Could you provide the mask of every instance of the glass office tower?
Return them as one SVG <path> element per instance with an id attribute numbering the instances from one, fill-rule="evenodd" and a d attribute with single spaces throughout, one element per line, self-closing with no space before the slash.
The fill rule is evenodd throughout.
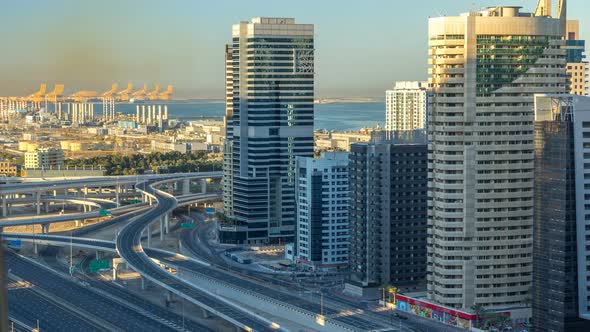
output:
<path id="1" fill-rule="evenodd" d="M 311 24 L 296 24 L 293 18 L 255 18 L 248 22 L 242 22 L 233 26 L 233 42 L 226 47 L 226 109 L 227 137 L 224 150 L 224 208 L 226 217 L 219 230 L 220 240 L 227 243 L 273 243 L 292 242 L 295 230 L 295 158 L 299 156 L 312 157 L 313 153 L 314 89 L 314 30 Z"/>

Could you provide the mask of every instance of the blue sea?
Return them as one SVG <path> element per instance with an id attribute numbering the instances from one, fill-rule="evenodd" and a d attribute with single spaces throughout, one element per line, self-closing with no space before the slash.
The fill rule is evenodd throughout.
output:
<path id="1" fill-rule="evenodd" d="M 356 103 L 341 103 L 319 104 L 315 105 L 315 129 L 340 130 L 357 130 L 363 127 L 373 127 L 378 124 L 383 126 L 385 111 L 385 106 L 383 101 L 378 102 Z M 167 104 L 168 106 L 170 119 L 190 120 L 205 119 L 214 119 L 221 120 L 224 114 L 224 105 L 223 100 L 215 99 L 207 99 L 203 100 L 190 100 L 158 102 L 151 102 L 148 104 Z M 116 104 L 116 111 L 125 114 L 135 114 L 136 105 L 148 105 L 147 101 L 145 104 Z M 100 104 L 95 105 L 95 115 L 101 115 L 102 109 Z"/>

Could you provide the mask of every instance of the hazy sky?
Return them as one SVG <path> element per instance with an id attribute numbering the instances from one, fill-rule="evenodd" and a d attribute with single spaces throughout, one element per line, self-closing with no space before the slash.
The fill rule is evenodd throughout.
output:
<path id="1" fill-rule="evenodd" d="M 300 23 L 314 23 L 316 32 L 316 90 L 319 97 L 360 96 L 380 96 L 395 80 L 422 80 L 427 78 L 427 20 L 429 16 L 454 15 L 475 8 L 501 4 L 520 5 L 532 11 L 538 0 L 415 0 L 411 1 L 391 0 L 175 0 L 164 1 L 152 0 L 56 0 L 46 1 L 24 0 L 14 1 L 2 0 L 0 26 L 0 96 L 30 94 L 43 82 L 49 83 L 49 90 L 56 83 L 66 84 L 66 93 L 81 90 L 105 91 L 115 82 L 121 86 L 131 82 L 137 85 L 174 84 L 176 97 L 219 97 L 223 95 L 224 73 L 224 44 L 231 40 L 231 24 L 259 16 L 294 17 Z M 581 18 L 590 16 L 590 2 L 586 0 L 569 0 L 569 18 Z M 582 38 L 590 37 L 590 23 L 581 22 Z"/>

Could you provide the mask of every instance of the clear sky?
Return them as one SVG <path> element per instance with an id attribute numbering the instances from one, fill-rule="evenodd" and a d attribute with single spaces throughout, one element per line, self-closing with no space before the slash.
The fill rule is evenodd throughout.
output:
<path id="1" fill-rule="evenodd" d="M 300 23 L 314 23 L 316 33 L 316 89 L 318 97 L 366 96 L 379 98 L 395 80 L 423 80 L 427 78 L 427 20 L 429 16 L 452 15 L 483 7 L 502 4 L 519 5 L 532 12 L 538 0 L 409 0 L 298 0 L 294 1 L 274 0 L 95 0 L 5 1 L 0 6 L 3 15 L 0 21 L 0 96 L 30 94 L 43 82 L 48 83 L 50 90 L 55 83 L 66 83 L 66 93 L 81 90 L 105 91 L 115 82 L 121 86 L 130 81 L 136 85 L 174 84 L 176 97 L 222 97 L 224 86 L 224 46 L 231 38 L 231 25 L 258 16 L 293 17 Z M 569 18 L 581 18 L 590 16 L 590 0 L 569 0 Z M 590 23 L 581 22 L 581 38 L 590 37 Z"/>

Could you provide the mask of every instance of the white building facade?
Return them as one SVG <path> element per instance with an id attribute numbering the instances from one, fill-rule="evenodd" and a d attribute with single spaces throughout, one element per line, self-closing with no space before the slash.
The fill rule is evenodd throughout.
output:
<path id="1" fill-rule="evenodd" d="M 296 260 L 299 264 L 306 265 L 314 269 L 335 269 L 345 267 L 348 263 L 349 234 L 348 217 L 349 190 L 348 181 L 348 152 L 324 152 L 320 158 L 298 157 L 296 163 L 296 174 L 297 184 L 296 188 L 297 206 Z"/>
<path id="2" fill-rule="evenodd" d="M 533 143 L 533 106 L 535 93 L 565 93 L 565 73 L 565 2 L 556 18 L 543 13 L 538 15 L 520 12 L 520 7 L 494 7 L 453 17 L 429 18 L 430 86 L 434 95 L 429 112 L 429 146 L 428 269 L 428 299 L 444 305 L 467 309 L 479 304 L 487 308 L 527 307 L 532 283 L 533 201 L 534 158 Z"/>
<path id="3" fill-rule="evenodd" d="M 30 169 L 47 168 L 58 168 L 64 166 L 64 154 L 62 149 L 54 148 L 50 148 L 42 147 L 44 148 L 39 148 L 33 151 L 29 151 L 25 153 L 24 164 L 25 168 Z"/>
<path id="4" fill-rule="evenodd" d="M 414 130 L 421 129 L 426 127 L 426 119 L 428 100 L 428 82 L 403 81 L 401 82 L 396 82 L 392 90 L 386 90 L 386 103 L 385 130 L 391 131 Z"/>

